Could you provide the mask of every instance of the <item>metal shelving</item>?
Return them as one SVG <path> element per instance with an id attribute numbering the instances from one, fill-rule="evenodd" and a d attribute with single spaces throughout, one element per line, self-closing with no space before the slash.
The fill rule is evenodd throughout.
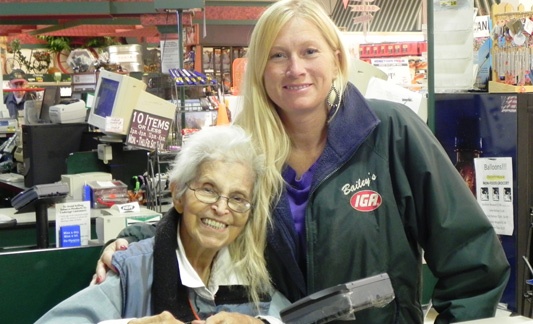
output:
<path id="1" fill-rule="evenodd" d="M 147 207 L 158 212 L 163 213 L 172 207 L 172 197 L 169 186 L 168 173 L 175 158 L 177 152 L 161 152 L 156 150 L 148 154 L 147 177 L 146 181 Z"/>

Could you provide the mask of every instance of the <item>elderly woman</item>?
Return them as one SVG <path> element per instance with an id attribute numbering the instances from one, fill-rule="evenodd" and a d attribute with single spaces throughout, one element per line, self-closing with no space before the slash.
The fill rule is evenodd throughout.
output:
<path id="1" fill-rule="evenodd" d="M 113 264 L 119 274 L 109 274 L 105 283 L 90 286 L 61 303 L 44 315 L 37 323 L 93 323 L 107 319 L 136 318 L 170 312 L 176 319 L 176 323 L 204 320 L 208 323 L 264 323 L 279 323 L 279 309 L 287 304 L 283 297 L 273 291 L 264 258 L 264 249 L 269 221 L 267 196 L 259 194 L 263 187 L 262 172 L 265 165 L 262 156 L 257 154 L 248 135 L 241 128 L 234 126 L 219 126 L 205 129 L 192 136 L 178 155 L 169 176 L 174 208 L 167 213 L 157 226 L 155 237 L 130 245 L 128 250 L 118 252 L 114 255 Z"/>

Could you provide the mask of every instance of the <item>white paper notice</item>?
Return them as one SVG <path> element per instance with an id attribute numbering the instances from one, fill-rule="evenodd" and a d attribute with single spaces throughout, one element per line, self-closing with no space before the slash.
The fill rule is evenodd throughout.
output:
<path id="1" fill-rule="evenodd" d="M 175 39 L 166 40 L 160 41 L 161 55 L 162 55 L 161 60 L 161 66 L 162 64 L 161 71 L 167 75 L 170 68 L 175 68 L 180 67 L 180 57 L 179 40 Z"/>
<path id="2" fill-rule="evenodd" d="M 110 117 L 109 116 L 105 118 L 105 131 L 108 132 L 113 132 L 122 133 L 124 129 L 124 118 Z"/>
<path id="3" fill-rule="evenodd" d="M 512 235 L 514 228 L 513 185 L 512 158 L 508 157 L 500 158 L 474 158 L 476 178 L 476 193 L 478 202 L 493 225 L 498 235 Z"/>
<path id="4" fill-rule="evenodd" d="M 57 203 L 55 206 L 56 216 L 56 246 L 59 247 L 59 231 L 62 226 L 79 225 L 80 227 L 81 245 L 87 245 L 91 235 L 90 219 L 91 215 L 90 205 L 90 201 L 77 202 Z"/>

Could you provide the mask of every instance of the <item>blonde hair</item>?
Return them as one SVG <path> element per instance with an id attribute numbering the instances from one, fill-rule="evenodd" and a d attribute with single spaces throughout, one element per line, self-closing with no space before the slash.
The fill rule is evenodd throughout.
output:
<path id="1" fill-rule="evenodd" d="M 340 31 L 318 3 L 313 0 L 281 0 L 273 4 L 262 14 L 253 31 L 247 53 L 247 64 L 243 82 L 243 109 L 236 118 L 235 123 L 240 125 L 251 134 L 254 142 L 264 153 L 266 157 L 265 190 L 262 194 L 271 196 L 271 203 L 275 204 L 282 191 L 284 183 L 281 173 L 283 167 L 289 156 L 291 143 L 276 109 L 275 105 L 269 98 L 265 89 L 264 73 L 269 57 L 270 50 L 280 31 L 286 23 L 295 18 L 303 19 L 317 26 L 333 53 L 338 51 L 339 55 L 334 57 L 339 72 L 332 85 L 339 91 L 338 104 L 345 88 L 348 78 L 349 62 L 346 48 L 341 40 Z"/>
<path id="2" fill-rule="evenodd" d="M 185 192 L 189 183 L 199 176 L 200 166 L 204 163 L 214 161 L 220 161 L 240 163 L 250 167 L 255 177 L 252 201 L 252 208 L 249 213 L 248 221 L 240 235 L 228 247 L 232 260 L 242 276 L 249 284 L 248 289 L 251 300 L 258 306 L 260 299 L 260 294 L 270 293 L 272 289 L 264 255 L 266 240 L 267 227 L 270 221 L 269 200 L 259 193 L 264 191 L 263 187 L 264 157 L 254 146 L 249 135 L 241 128 L 237 126 L 217 126 L 205 128 L 194 134 L 189 138 L 176 158 L 169 175 L 169 180 L 173 185 L 173 194 L 175 199 L 181 197 Z"/>

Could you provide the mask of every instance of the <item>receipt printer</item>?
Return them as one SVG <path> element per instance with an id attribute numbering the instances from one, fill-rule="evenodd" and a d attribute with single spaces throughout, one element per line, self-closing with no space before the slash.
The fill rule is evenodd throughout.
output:
<path id="1" fill-rule="evenodd" d="M 84 101 L 77 99 L 68 99 L 70 100 L 65 100 L 56 105 L 51 106 L 49 109 L 49 115 L 51 123 L 58 123 L 62 124 L 69 123 L 80 123 L 85 122 L 87 114 L 87 109 Z"/>
<path id="2" fill-rule="evenodd" d="M 141 208 L 134 211 L 121 211 L 118 205 L 107 209 L 100 209 L 100 215 L 96 217 L 95 223 L 98 243 L 103 244 L 112 239 L 115 239 L 120 231 L 131 224 L 138 223 L 146 223 L 155 224 L 161 219 L 162 214 L 146 208 Z"/>

